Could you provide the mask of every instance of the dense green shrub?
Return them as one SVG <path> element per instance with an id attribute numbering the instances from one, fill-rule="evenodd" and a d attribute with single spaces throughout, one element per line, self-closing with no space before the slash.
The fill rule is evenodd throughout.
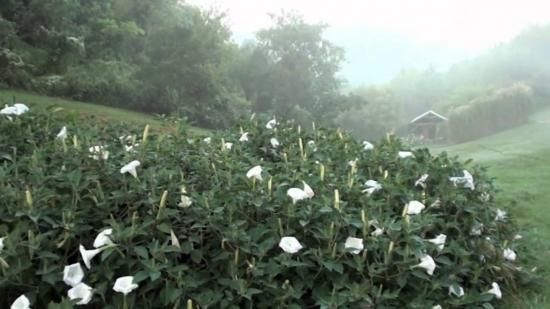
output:
<path id="1" fill-rule="evenodd" d="M 456 107 L 451 112 L 449 116 L 449 128 L 450 138 L 455 142 L 464 142 L 488 135 L 526 123 L 532 108 L 531 99 L 531 89 L 526 85 L 521 83 L 517 83 L 509 87 L 498 89 L 489 95 L 476 98 L 472 100 L 469 104 Z"/>
<path id="2" fill-rule="evenodd" d="M 0 255 L 0 307 L 5 308 L 23 293 L 30 299 L 34 308 L 46 308 L 49 302 L 69 305 L 67 298 L 68 287 L 63 281 L 63 266 L 83 261 L 79 253 L 79 244 L 90 250 L 96 235 L 108 227 L 113 229 L 112 240 L 116 245 L 105 248 L 92 262 L 82 281 L 94 288 L 91 308 L 120 308 L 124 302 L 133 308 L 184 308 L 189 301 L 202 308 L 344 307 L 355 308 L 430 308 L 438 303 L 445 308 L 464 306 L 490 308 L 500 302 L 487 292 L 494 282 L 499 283 L 505 298 L 513 292 L 524 273 L 516 262 L 506 260 L 503 255 L 505 249 L 517 250 L 514 226 L 496 209 L 493 201 L 494 187 L 484 169 L 463 164 L 445 154 L 434 157 L 426 149 L 416 150 L 406 159 L 399 139 L 387 138 L 368 151 L 348 135 L 336 130 L 314 129 L 307 132 L 284 122 L 268 130 L 265 120 L 253 120 L 242 123 L 243 134 L 238 130 L 216 133 L 206 140 L 188 135 L 183 127 L 175 134 L 155 134 L 133 127 L 97 123 L 63 115 L 55 108 L 42 112 L 31 106 L 31 111 L 10 120 L 0 118 L 0 236 L 5 237 Z M 139 287 L 125 297 L 112 289 L 117 277 L 132 275 Z M 286 253 L 277 245 L 283 236 L 295 236 L 303 248 L 294 254 Z M 286 191 L 292 187 L 302 188 L 304 180 L 315 193 L 305 190 L 307 198 L 293 204 Z M 454 186 L 448 177 L 461 176 L 466 167 L 473 175 L 474 189 L 465 188 L 463 183 Z M 361 238 L 365 249 L 356 255 L 344 245 L 348 237 Z M 418 215 L 404 215 L 405 204 L 420 200 L 426 207 Z M 121 166 L 138 159 L 137 178 L 120 173 Z M 107 160 L 90 158 L 89 148 L 98 145 L 110 153 Z M 436 267 L 432 275 L 418 265 L 425 254 L 433 257 Z M 247 178 L 247 172 L 256 165 L 262 166 L 261 179 Z M 427 240 L 446 234 L 446 241 L 442 249 Z M 371 186 L 370 193 L 363 191 L 366 180 L 377 180 L 382 187 Z M 63 125 L 68 128 L 66 140 L 55 139 Z M 449 294 L 449 290 L 458 291 L 460 285 L 466 294 L 460 298 Z M 422 182 L 414 184 L 425 173 L 430 176 Z M 412 213 L 417 202 L 408 207 Z"/>

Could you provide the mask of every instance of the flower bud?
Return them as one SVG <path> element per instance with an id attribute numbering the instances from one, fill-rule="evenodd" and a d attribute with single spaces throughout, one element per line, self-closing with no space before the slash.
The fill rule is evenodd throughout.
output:
<path id="1" fill-rule="evenodd" d="M 340 210 L 340 202 L 339 193 L 338 189 L 335 189 L 334 192 L 334 208 L 337 208 L 335 209 Z"/>
<path id="2" fill-rule="evenodd" d="M 34 206 L 33 205 L 33 200 L 32 195 L 30 189 L 28 189 L 25 191 L 26 201 L 27 205 L 30 207 Z"/>
<path id="3" fill-rule="evenodd" d="M 78 149 L 79 148 L 79 144 L 78 139 L 76 135 L 73 135 L 73 145 L 75 149 Z"/>
<path id="4" fill-rule="evenodd" d="M 147 124 L 144 129 L 143 133 L 142 144 L 145 145 L 148 137 L 149 131 L 149 124 Z"/>

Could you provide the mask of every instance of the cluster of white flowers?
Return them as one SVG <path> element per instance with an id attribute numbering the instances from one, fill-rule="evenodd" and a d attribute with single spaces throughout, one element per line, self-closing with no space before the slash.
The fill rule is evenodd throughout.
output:
<path id="1" fill-rule="evenodd" d="M 80 263 L 78 262 L 73 264 L 65 266 L 63 272 L 63 281 L 71 288 L 66 292 L 69 299 L 77 301 L 76 305 L 86 305 L 92 300 L 94 289 L 83 282 L 85 275 Z M 86 250 L 84 246 L 80 244 L 79 249 L 83 262 L 90 271 L 91 267 L 91 260 L 98 254 L 114 244 L 111 238 L 113 230 L 109 228 L 102 231 L 95 237 L 93 244 L 94 249 L 90 250 Z M 113 290 L 126 295 L 136 289 L 138 286 L 133 280 L 133 276 L 125 276 L 117 279 L 113 286 Z M 11 309 L 30 309 L 30 301 L 25 295 L 21 295 L 11 304 Z"/>
<path id="2" fill-rule="evenodd" d="M 78 300 L 77 305 L 84 305 L 91 301 L 94 289 L 82 282 L 85 275 L 80 263 L 65 266 L 63 274 L 63 281 L 71 287 L 68 291 L 68 297 L 72 300 Z M 112 229 L 105 229 L 98 234 L 93 243 L 94 249 L 88 250 L 82 245 L 79 246 L 80 255 L 87 269 L 91 270 L 93 258 L 107 248 L 114 245 L 112 238 Z M 287 193 L 293 204 L 306 199 L 312 199 L 315 195 L 314 191 L 306 182 L 302 180 L 303 188 L 288 188 Z M 127 295 L 138 287 L 132 276 L 124 276 L 117 279 L 113 287 L 114 291 Z M 294 254 L 304 248 L 296 237 L 285 236 L 280 239 L 279 246 L 285 253 Z M 364 239 L 348 236 L 344 243 L 345 251 L 355 255 L 360 254 L 364 249 Z M 473 175 L 464 169 L 463 176 L 448 178 L 456 186 L 461 185 L 465 188 L 475 190 Z M 420 258 L 420 263 L 414 266 L 425 270 L 428 275 L 432 276 L 437 266 L 432 256 L 424 253 Z M 426 206 L 415 199 L 406 204 L 403 212 L 403 216 L 420 215 Z M 90 157 L 96 160 L 108 160 L 109 153 L 104 146 L 94 146 L 89 148 Z M 21 115 L 30 109 L 23 104 L 16 104 L 12 106 L 6 106 L 0 113 L 6 115 Z M 371 179 L 364 184 L 365 188 L 362 192 L 370 196 L 382 189 L 382 185 L 377 181 Z M 133 160 L 120 169 L 121 174 L 127 173 L 137 178 L 137 169 L 142 163 L 137 160 Z M 436 246 L 439 252 L 444 249 L 447 238 L 446 234 L 439 234 L 433 238 L 424 240 Z M 22 295 L 12 303 L 11 309 L 30 309 L 30 302 L 26 295 Z M 262 167 L 258 165 L 247 170 L 246 177 L 255 181 L 262 181 Z M 192 200 L 188 197 L 184 186 L 181 186 L 181 202 L 177 205 L 184 208 L 191 206 Z M 460 286 L 454 285 L 449 287 L 449 294 L 458 297 L 464 297 L 464 289 Z M 486 292 L 494 295 L 498 300 L 503 296 L 498 283 L 492 282 L 491 289 Z M 504 260 L 515 261 L 517 255 L 511 248 L 506 248 L 503 253 Z M 413 185 L 426 189 L 426 182 L 429 176 L 428 174 L 422 174 Z M 375 229 L 370 235 L 374 237 L 383 235 L 384 229 L 380 227 L 374 222 L 369 221 L 368 225 L 375 224 Z M 414 153 L 407 151 L 399 151 L 397 156 L 402 159 L 415 158 Z M 68 128 L 64 126 L 57 135 L 56 139 L 65 140 L 68 136 Z M 505 221 L 506 213 L 498 208 L 495 221 Z M 266 123 L 266 129 L 275 130 L 278 123 L 275 118 Z M 249 142 L 249 133 L 241 131 L 239 142 Z M 363 141 L 363 149 L 369 151 L 374 149 L 374 145 L 367 141 Z M 274 149 L 280 146 L 279 142 L 274 136 L 269 142 Z M 224 142 L 222 149 L 230 151 L 234 143 Z M 171 230 L 172 245 L 179 246 L 179 242 Z M 316 146 L 314 141 L 310 141 L 306 144 L 315 151 Z M 356 168 L 357 159 L 348 163 L 352 168 Z M 0 253 L 4 247 L 4 240 L 3 236 L 0 240 Z M 132 151 L 136 145 L 124 147 L 126 151 Z M 211 137 L 203 139 L 206 144 L 211 144 Z M 441 308 L 440 304 L 436 305 L 432 309 Z M 474 235 L 481 235 L 477 231 Z"/>

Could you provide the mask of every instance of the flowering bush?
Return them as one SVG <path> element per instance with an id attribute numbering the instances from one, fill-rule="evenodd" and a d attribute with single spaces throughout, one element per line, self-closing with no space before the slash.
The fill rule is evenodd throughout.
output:
<path id="1" fill-rule="evenodd" d="M 83 303 L 95 308 L 180 308 L 184 307 L 255 308 L 289 307 L 418 308 L 472 306 L 490 308 L 512 291 L 525 273 L 520 269 L 515 230 L 504 211 L 493 206 L 494 187 L 484 169 L 464 164 L 444 154 L 434 157 L 426 149 L 404 150 L 399 140 L 390 137 L 379 143 L 358 143 L 345 133 L 330 129 L 301 130 L 290 123 L 252 119 L 233 131 L 215 133 L 209 138 L 189 136 L 183 128 L 172 134 L 158 134 L 121 124 L 101 125 L 53 110 L 41 111 L 33 107 L 29 112 L 0 120 L 0 270 L 0 308 L 7 308 L 17 300 L 24 307 L 29 300 L 32 308 L 64 308 Z"/>

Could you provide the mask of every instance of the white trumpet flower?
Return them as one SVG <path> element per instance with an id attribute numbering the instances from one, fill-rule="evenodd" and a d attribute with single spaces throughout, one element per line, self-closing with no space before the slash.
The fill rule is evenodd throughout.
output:
<path id="1" fill-rule="evenodd" d="M 141 165 L 140 161 L 136 160 L 134 160 L 129 163 L 125 165 L 120 169 L 120 173 L 123 174 L 127 173 L 131 174 L 134 178 L 137 178 L 137 173 L 136 168 Z"/>
<path id="2" fill-rule="evenodd" d="M 127 295 L 138 287 L 138 284 L 134 283 L 133 284 L 134 277 L 132 276 L 126 276 L 122 277 L 119 277 L 115 282 L 113 289 L 116 292 L 123 293 L 121 294 Z"/>
<path id="3" fill-rule="evenodd" d="M 503 255 L 504 259 L 505 259 L 512 262 L 516 260 L 517 256 L 515 252 L 511 249 L 510 248 L 506 248 L 505 250 L 504 248 Z"/>
<path id="4" fill-rule="evenodd" d="M 487 293 L 495 295 L 496 299 L 501 299 L 502 297 L 502 293 L 499 286 L 496 282 L 492 282 L 492 287 Z"/>
<path id="5" fill-rule="evenodd" d="M 68 134 L 67 127 L 65 126 L 63 126 L 61 130 L 59 132 L 56 137 L 58 139 L 65 140 L 67 138 Z"/>
<path id="6" fill-rule="evenodd" d="M 424 189 L 426 188 L 426 184 L 425 183 L 427 179 L 430 176 L 427 174 L 423 174 L 417 181 L 416 179 L 415 186 L 419 186 L 423 188 Z"/>
<path id="7" fill-rule="evenodd" d="M 348 237 L 346 240 L 344 245 L 345 249 L 349 250 L 350 253 L 355 255 L 360 253 L 364 248 L 363 239 L 359 238 L 352 237 Z"/>
<path id="8" fill-rule="evenodd" d="M 106 160 L 109 158 L 109 151 L 105 150 L 105 147 L 103 146 L 93 146 L 89 148 L 90 156 L 92 159 L 97 160 L 101 160 L 99 159 Z"/>
<path id="9" fill-rule="evenodd" d="M 374 149 L 374 145 L 368 141 L 367 142 L 366 140 L 362 142 L 363 148 L 363 150 L 367 151 L 370 150 Z"/>
<path id="10" fill-rule="evenodd" d="M 399 151 L 398 154 L 399 158 L 405 159 L 404 158 L 414 157 L 414 154 L 412 152 L 408 151 Z"/>
<path id="11" fill-rule="evenodd" d="M 259 165 L 252 167 L 246 174 L 246 177 L 250 179 L 252 178 L 258 180 L 258 181 L 262 181 L 262 174 L 261 176 L 262 171 L 262 167 Z"/>
<path id="12" fill-rule="evenodd" d="M 382 185 L 378 182 L 374 180 L 367 180 L 364 185 L 367 187 L 367 188 L 362 191 L 362 192 L 367 194 L 367 196 L 371 196 L 374 193 L 382 189 Z"/>
<path id="13" fill-rule="evenodd" d="M 436 245 L 439 251 L 443 250 L 443 248 L 444 248 L 447 236 L 444 234 L 439 234 L 439 235 L 432 239 L 428 239 L 427 241 L 432 243 Z"/>
<path id="14" fill-rule="evenodd" d="M 245 142 L 249 141 L 248 135 L 250 135 L 248 134 L 250 133 L 247 132 L 243 133 L 239 139 L 240 142 Z"/>
<path id="15" fill-rule="evenodd" d="M 270 141 L 271 146 L 274 148 L 276 148 L 280 146 L 280 145 L 279 141 L 275 138 L 271 138 Z"/>
<path id="16" fill-rule="evenodd" d="M 65 266 L 63 274 L 63 281 L 68 285 L 72 287 L 74 287 L 80 283 L 84 277 L 84 273 L 80 263 L 76 263 L 69 265 Z"/>
<path id="17" fill-rule="evenodd" d="M 471 190 L 475 190 L 475 186 L 473 177 L 467 170 L 463 170 L 463 175 L 465 176 L 459 177 L 450 177 L 449 179 L 455 186 L 460 185 Z"/>
<path id="18" fill-rule="evenodd" d="M 433 259 L 430 255 L 423 255 L 425 256 L 421 257 L 421 262 L 414 267 L 416 267 L 423 268 L 429 276 L 433 275 L 434 271 L 436 267 L 435 261 Z"/>
<path id="19" fill-rule="evenodd" d="M 30 309 L 30 302 L 28 298 L 24 295 L 21 295 L 11 304 L 10 309 Z"/>
<path id="20" fill-rule="evenodd" d="M 295 237 L 287 236 L 286 237 L 282 237 L 279 243 L 279 246 L 284 252 L 293 254 L 296 253 L 303 248 L 303 247 Z"/>
<path id="21" fill-rule="evenodd" d="M 84 305 L 88 304 L 91 300 L 93 295 L 93 289 L 89 286 L 84 283 L 79 283 L 79 284 L 69 290 L 68 291 L 68 295 L 69 299 L 74 300 L 80 300 L 75 304 L 80 305 Z"/>
<path id="22" fill-rule="evenodd" d="M 275 118 L 272 119 L 266 123 L 266 128 L 269 129 L 274 129 L 278 123 L 277 122 Z"/>
<path id="23" fill-rule="evenodd" d="M 304 189 L 295 188 L 291 188 L 287 190 L 287 195 L 292 199 L 292 203 L 294 204 L 299 201 L 301 200 L 308 199 L 312 198 L 314 196 L 314 192 L 310 186 L 307 183 L 303 182 Z"/>
<path id="24" fill-rule="evenodd" d="M 93 243 L 93 247 L 96 248 L 100 248 L 108 245 L 112 245 L 114 243 L 113 242 L 110 237 L 112 234 L 113 230 L 110 228 L 104 230 L 97 235 Z"/>
<path id="25" fill-rule="evenodd" d="M 410 215 L 416 215 L 421 213 L 424 208 L 425 210 L 425 205 L 418 201 L 414 200 L 409 202 L 406 207 L 407 207 L 407 214 Z"/>
<path id="26" fill-rule="evenodd" d="M 98 249 L 86 250 L 84 246 L 80 244 L 79 249 L 80 253 L 85 265 L 88 269 L 91 269 L 91 260 L 104 249 L 102 248 Z"/>

